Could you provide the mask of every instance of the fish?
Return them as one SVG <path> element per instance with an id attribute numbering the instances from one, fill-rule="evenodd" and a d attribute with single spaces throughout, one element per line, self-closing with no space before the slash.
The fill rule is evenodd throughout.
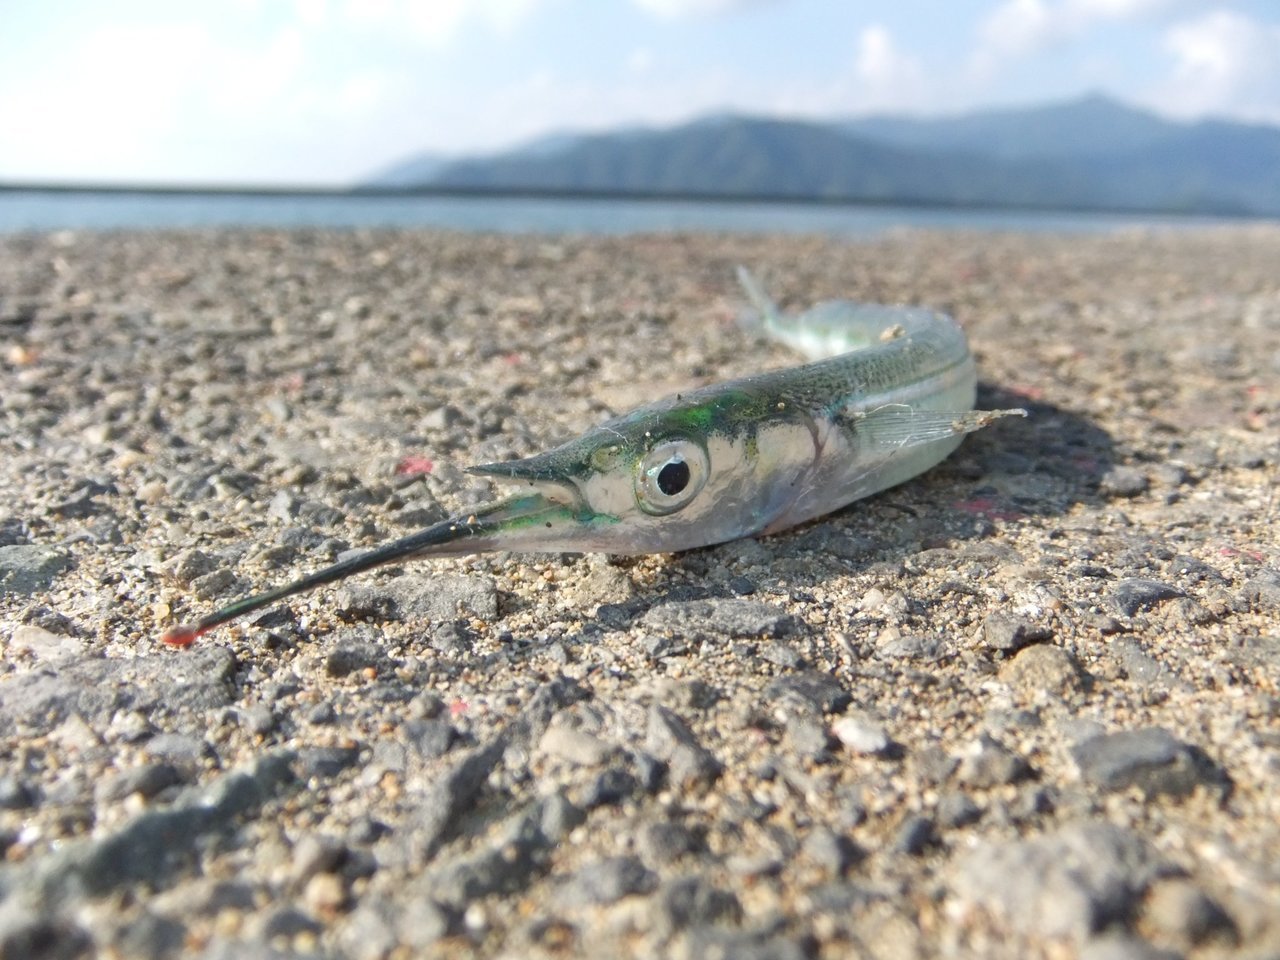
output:
<path id="1" fill-rule="evenodd" d="M 644 405 L 591 428 L 563 445 L 527 458 L 472 466 L 467 472 L 516 485 L 512 494 L 270 590 L 237 601 L 193 623 L 171 628 L 160 639 L 183 648 L 210 630 L 296 594 L 393 562 L 494 551 L 641 554 L 676 552 L 785 531 L 915 477 L 947 457 L 967 435 L 1005 417 L 1028 415 L 1024 409 L 975 411 L 977 369 L 964 333 L 948 315 L 923 307 L 828 300 L 796 315 L 782 312 L 748 270 L 739 267 L 738 276 L 761 333 L 806 355 L 809 362 L 714 384 Z"/>

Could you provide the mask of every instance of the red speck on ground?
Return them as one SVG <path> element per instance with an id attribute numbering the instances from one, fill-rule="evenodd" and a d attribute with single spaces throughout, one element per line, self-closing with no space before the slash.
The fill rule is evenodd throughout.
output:
<path id="1" fill-rule="evenodd" d="M 465 700 L 455 699 L 449 703 L 449 713 L 451 718 L 455 719 L 467 713 L 469 709 L 469 705 Z"/>
<path id="2" fill-rule="evenodd" d="M 1247 549 L 1243 550 L 1230 546 L 1224 546 L 1219 548 L 1218 552 L 1221 556 L 1228 557 L 1235 557 L 1242 556 L 1255 562 L 1262 563 L 1266 560 L 1263 554 L 1259 551 Z"/>
<path id="3" fill-rule="evenodd" d="M 394 471 L 397 476 L 414 475 L 422 475 L 431 473 L 434 467 L 434 462 L 427 458 L 412 456 L 408 456 L 401 459 L 397 464 Z"/>

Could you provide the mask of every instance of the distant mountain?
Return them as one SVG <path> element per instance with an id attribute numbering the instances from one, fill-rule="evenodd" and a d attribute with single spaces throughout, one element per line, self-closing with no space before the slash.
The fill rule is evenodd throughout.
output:
<path id="1" fill-rule="evenodd" d="M 1034 109 L 985 111 L 931 119 L 884 116 L 825 123 L 731 115 L 710 117 L 669 129 L 634 129 L 595 135 L 557 134 L 497 155 L 421 164 L 417 177 L 411 160 L 371 180 L 367 186 L 448 190 L 565 192 L 1074 208 L 1280 215 L 1280 128 L 1216 121 L 1179 124 L 1097 95 Z"/>
<path id="2" fill-rule="evenodd" d="M 382 189 L 407 189 L 417 187 L 427 183 L 443 169 L 456 159 L 442 155 L 432 154 L 420 154 L 403 161 L 398 162 L 371 176 L 360 186 Z"/>
<path id="3" fill-rule="evenodd" d="M 1032 108 L 993 109 L 947 117 L 927 118 L 873 116 L 847 121 L 840 128 L 854 134 L 903 148 L 966 152 L 1009 159 L 1089 157 L 1145 149 L 1170 133 L 1178 125 L 1097 94 L 1071 101 Z"/>

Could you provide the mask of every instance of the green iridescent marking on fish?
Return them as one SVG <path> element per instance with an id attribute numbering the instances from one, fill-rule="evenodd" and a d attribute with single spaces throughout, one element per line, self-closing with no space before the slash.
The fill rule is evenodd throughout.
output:
<path id="1" fill-rule="evenodd" d="M 738 274 L 766 334 L 815 358 L 813 362 L 717 384 L 650 404 L 603 423 L 559 447 L 526 459 L 471 467 L 470 473 L 523 483 L 534 488 L 443 522 L 270 591 L 240 601 L 163 636 L 166 642 L 184 647 L 210 629 L 295 594 L 385 564 L 418 558 L 504 550 L 635 554 L 678 551 L 786 529 L 913 477 L 947 456 L 967 434 L 1022 410 L 973 411 L 977 372 L 964 335 L 948 317 L 926 309 L 832 301 L 795 316 L 783 316 L 744 269 Z"/>

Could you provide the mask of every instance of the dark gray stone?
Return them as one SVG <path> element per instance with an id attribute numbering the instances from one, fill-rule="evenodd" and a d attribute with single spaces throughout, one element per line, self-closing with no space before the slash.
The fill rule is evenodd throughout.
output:
<path id="1" fill-rule="evenodd" d="M 43 915 L 38 911 L 29 911 L 11 900 L 0 911 L 0 960 L 76 960 L 93 956 L 93 943 L 87 932 L 66 918 Z"/>
<path id="2" fill-rule="evenodd" d="M 95 792 L 98 800 L 110 802 L 122 800 L 136 793 L 147 798 L 152 797 L 164 790 L 181 782 L 182 777 L 177 768 L 169 763 L 160 762 L 144 764 L 138 767 L 124 771 L 104 781 Z"/>
<path id="3" fill-rule="evenodd" d="M 1165 729 L 1147 728 L 1092 737 L 1072 747 L 1072 754 L 1085 781 L 1107 791 L 1116 791 L 1136 787 L 1149 797 L 1159 795 L 1186 797 L 1199 785 L 1225 791 L 1229 785 L 1228 777 L 1202 751 L 1179 740 Z"/>
<path id="4" fill-rule="evenodd" d="M 13 544 L 0 547 L 0 597 L 9 594 L 24 594 L 28 595 L 49 589 L 56 577 L 70 565 L 70 558 L 63 552 L 48 546 L 36 544 Z"/>
<path id="5" fill-rule="evenodd" d="M 817 671 L 806 671 L 774 679 L 764 689 L 764 699 L 783 706 L 791 705 L 816 714 L 840 713 L 853 701 L 848 692 L 834 676 Z"/>
<path id="6" fill-rule="evenodd" d="M 498 601 L 496 583 L 491 577 L 478 574 L 436 574 L 429 576 L 413 573 L 407 573 L 382 584 L 382 590 L 395 601 L 401 615 L 406 618 L 420 618 L 435 622 L 452 621 L 460 617 L 474 617 L 484 620 L 495 620 L 498 615 Z"/>
<path id="7" fill-rule="evenodd" d="M 15 545 L 23 545 L 28 543 L 28 533 L 25 525 L 20 519 L 12 517 L 6 517 L 0 520 L 0 547 Z"/>
<path id="8" fill-rule="evenodd" d="M 542 684 L 519 713 L 498 736 L 484 745 L 467 753 L 423 795 L 417 807 L 418 818 L 414 831 L 414 841 L 423 856 L 430 856 L 458 819 L 469 809 L 490 775 L 512 747 L 528 754 L 557 712 L 587 696 L 587 691 L 574 680 L 561 676 Z"/>
<path id="9" fill-rule="evenodd" d="M 255 916 L 249 925 L 252 935 L 267 941 L 278 938 L 290 939 L 303 934 L 318 936 L 324 929 L 320 923 L 297 907 L 285 904 L 268 908 L 266 912 Z"/>
<path id="10" fill-rule="evenodd" d="M 122 928 L 114 938 L 113 946 L 117 955 L 138 960 L 171 960 L 185 955 L 187 930 L 181 922 L 147 912 Z"/>
<path id="11" fill-rule="evenodd" d="M 192 549 L 184 551 L 167 563 L 164 569 L 166 573 L 180 584 L 189 585 L 196 580 L 215 571 L 219 566 L 219 562 L 203 551 Z"/>
<path id="12" fill-rule="evenodd" d="M 596 776 L 582 798 L 583 805 L 589 808 L 605 805 L 616 805 L 628 799 L 640 791 L 640 783 L 633 773 L 622 767 L 610 767 Z"/>
<path id="13" fill-rule="evenodd" d="M 438 758 L 448 752 L 455 742 L 456 732 L 446 716 L 441 715 L 431 718 L 407 721 L 401 729 L 406 742 L 420 759 L 427 760 Z"/>
<path id="14" fill-rule="evenodd" d="M 360 816 L 353 821 L 347 833 L 347 839 L 350 844 L 365 845 L 371 844 L 391 832 L 391 828 L 385 824 L 369 816 Z"/>
<path id="15" fill-rule="evenodd" d="M 1052 632 L 1035 625 L 1028 620 L 1008 613 L 998 612 L 990 615 L 985 619 L 983 627 L 984 641 L 988 648 L 1005 655 L 1010 655 L 1033 643 L 1047 642 L 1052 639 Z"/>
<path id="16" fill-rule="evenodd" d="M 657 885 L 657 876 L 643 865 L 638 858 L 620 855 L 583 866 L 558 892 L 557 901 L 567 907 L 611 904 L 627 896 L 651 892 Z"/>
<path id="17" fill-rule="evenodd" d="M 690 958 L 732 958 L 736 960 L 810 960 L 815 954 L 813 947 L 806 941 L 794 939 L 769 931 L 746 931 L 728 930 L 714 926 L 692 928 L 686 936 L 684 955 Z"/>
<path id="18" fill-rule="evenodd" d="M 1273 670 L 1280 669 L 1280 636 L 1253 635 L 1233 636 L 1223 651 L 1224 660 L 1246 669 L 1254 669 Z"/>
<path id="19" fill-rule="evenodd" d="M 979 789 L 989 789 L 996 786 L 1018 782 L 1030 776 L 1032 771 L 1028 762 L 994 739 L 984 736 L 978 741 L 977 749 L 963 756 L 957 770 L 957 779 L 965 785 Z"/>
<path id="20" fill-rule="evenodd" d="M 936 833 L 933 821 L 928 817 L 921 815 L 911 815 L 904 820 L 896 832 L 889 848 L 894 852 L 910 856 L 918 856 L 936 841 Z"/>
<path id="21" fill-rule="evenodd" d="M 31 784 L 25 780 L 11 774 L 0 775 L 0 809 L 9 810 L 17 810 L 28 809 L 36 806 L 39 800 L 38 790 Z"/>
<path id="22" fill-rule="evenodd" d="M 913 764 L 916 776 L 925 784 L 934 785 L 940 784 L 949 779 L 959 766 L 960 760 L 946 751 L 941 745 L 933 744 L 919 751 L 915 756 Z"/>
<path id="23" fill-rule="evenodd" d="M 1069 938 L 1081 944 L 1094 934 L 1131 917 L 1148 887 L 1157 879 L 1174 871 L 1138 834 L 1105 822 L 1072 823 L 1051 834 L 1025 840 L 984 842 L 957 861 L 951 883 L 953 895 L 962 904 L 983 909 L 1020 934 L 1043 938 Z"/>
<path id="24" fill-rule="evenodd" d="M 876 654 L 880 659 L 919 661 L 923 663 L 932 663 L 942 658 L 946 653 L 946 647 L 938 638 L 909 634 L 891 639 L 877 646 Z"/>
<path id="25" fill-rule="evenodd" d="M 1202 583 L 1224 584 L 1229 581 L 1216 568 L 1194 557 L 1186 555 L 1178 555 L 1170 563 L 1169 572 L 1179 575 L 1191 582 Z"/>
<path id="26" fill-rule="evenodd" d="M 651 608 L 641 619 L 641 624 L 650 631 L 666 634 L 691 642 L 730 638 L 775 638 L 801 633 L 805 628 L 803 622 L 780 607 L 758 601 L 742 599 L 707 599 L 667 602 Z"/>
<path id="27" fill-rule="evenodd" d="M 1117 637 L 1109 646 L 1129 680 L 1141 686 L 1150 686 L 1158 681 L 1164 671 L 1159 662 L 1149 656 L 1138 641 L 1129 637 Z"/>
<path id="28" fill-rule="evenodd" d="M 816 827 L 811 830 L 802 843 L 802 850 L 806 857 L 831 877 L 841 878 L 860 858 L 860 850 L 849 838 L 823 827 Z"/>
<path id="29" fill-rule="evenodd" d="M 739 924 L 742 918 L 742 908 L 737 898 L 730 892 L 713 887 L 703 877 L 691 876 L 670 880 L 662 886 L 655 898 L 654 909 L 650 915 L 659 939 L 669 937 L 684 929 L 712 924 Z"/>
<path id="30" fill-rule="evenodd" d="M 647 657 L 651 660 L 657 661 L 671 657 L 684 655 L 689 652 L 689 645 L 683 641 L 660 635 L 647 635 L 642 638 L 641 645 Z"/>
<path id="31" fill-rule="evenodd" d="M 309 500 L 298 504 L 296 512 L 298 519 L 320 528 L 335 528 L 345 519 L 345 514 L 336 508 L 316 501 Z"/>
<path id="32" fill-rule="evenodd" d="M 358 746 L 324 746 L 300 750 L 298 756 L 300 773 L 304 779 L 316 778 L 328 779 L 339 775 L 356 764 L 361 753 Z"/>
<path id="33" fill-rule="evenodd" d="M 1175 586 L 1151 579 L 1133 578 L 1120 581 L 1113 586 L 1108 594 L 1110 601 L 1120 614 L 1132 617 L 1141 611 L 1153 608 L 1164 602 L 1183 596 L 1183 592 Z"/>
<path id="34" fill-rule="evenodd" d="M 336 593 L 334 601 L 335 609 L 347 621 L 363 620 L 386 621 L 398 619 L 399 609 L 394 597 L 381 584 L 349 583 L 343 585 Z"/>
<path id="35" fill-rule="evenodd" d="M 323 700 L 310 709 L 306 715 L 306 721 L 311 724 L 318 725 L 327 725 L 335 723 L 338 718 L 338 713 L 332 703 Z"/>
<path id="36" fill-rule="evenodd" d="M 317 834 L 304 834 L 297 842 L 292 851 L 289 875 L 294 885 L 300 888 L 307 881 L 317 874 L 335 872 L 347 857 L 348 850 L 342 841 L 334 837 Z"/>
<path id="37" fill-rule="evenodd" d="M 982 817 L 982 811 L 975 801 L 966 794 L 957 790 L 948 790 L 940 795 L 936 808 L 936 818 L 940 826 L 948 829 L 959 828 L 977 822 Z"/>
<path id="38" fill-rule="evenodd" d="M 422 797 L 417 807 L 417 821 L 413 830 L 428 853 L 432 851 L 480 791 L 489 775 L 502 759 L 507 745 L 501 740 L 496 740 L 463 755 L 450 770 L 434 783 Z"/>
<path id="39" fill-rule="evenodd" d="M 693 851 L 698 845 L 697 837 L 692 830 L 683 824 L 659 821 L 645 823 L 641 829 L 637 838 L 637 848 L 642 858 L 652 865 L 664 866 Z"/>
<path id="40" fill-rule="evenodd" d="M 799 652 L 793 647 L 783 642 L 775 641 L 764 644 L 761 648 L 759 654 L 762 660 L 784 669 L 797 669 L 802 665 L 803 660 Z"/>
<path id="41" fill-rule="evenodd" d="M 689 729 L 671 710 L 655 704 L 650 710 L 645 749 L 656 757 L 667 762 L 669 779 L 673 784 L 684 786 L 689 784 L 712 781 L 719 776 L 721 765 L 706 749 L 702 747 Z"/>
<path id="42" fill-rule="evenodd" d="M 293 782 L 289 769 L 292 754 L 273 754 L 262 758 L 246 770 L 225 774 L 204 790 L 192 791 L 169 809 L 143 811 L 115 832 L 68 846 L 33 865 L 30 877 L 23 885 L 27 894 L 47 908 L 81 896 L 105 896 L 139 882 L 161 887 L 169 878 L 194 866 L 208 837 L 226 829 L 235 819 L 255 809 Z"/>
<path id="43" fill-rule="evenodd" d="M 542 807 L 535 804 L 510 818 L 502 825 L 496 842 L 434 865 L 421 879 L 420 887 L 440 905 L 459 910 L 476 899 L 497 894 L 509 895 L 523 890 L 545 865 L 548 851 L 554 842 L 542 832 Z"/>
<path id="44" fill-rule="evenodd" d="M 586 820 L 586 812 L 571 801 L 561 792 L 557 791 L 538 801 L 539 827 L 544 837 L 551 843 L 560 842 L 576 827 Z"/>
<path id="45" fill-rule="evenodd" d="M 209 813 L 211 825 L 222 827 L 234 819 L 255 810 L 296 783 L 292 767 L 298 757 L 294 752 L 282 750 L 262 756 L 247 768 L 222 775 L 206 789 L 194 791 L 194 802 Z"/>
<path id="46" fill-rule="evenodd" d="M 568 706 L 588 698 L 591 693 L 577 681 L 561 674 L 540 685 L 503 734 L 509 743 L 526 751 L 532 751 L 556 713 Z"/>
<path id="47" fill-rule="evenodd" d="M 439 653 L 447 655 L 468 655 L 476 642 L 476 636 L 464 622 L 454 620 L 434 624 L 429 633 L 429 642 L 432 649 Z"/>
<path id="48" fill-rule="evenodd" d="M 1242 591 L 1242 597 L 1247 605 L 1251 608 L 1262 611 L 1280 611 L 1280 575 L 1273 574 L 1269 576 L 1262 576 L 1253 578 L 1245 582 Z"/>
<path id="49" fill-rule="evenodd" d="M 388 662 L 384 650 L 375 643 L 356 640 L 343 640 L 327 653 L 325 660 L 325 672 L 332 677 L 344 677 L 354 673 L 368 669 L 376 669 Z"/>
<path id="50" fill-rule="evenodd" d="M 20 725 L 47 732 L 75 713 L 91 724 L 106 724 L 117 711 L 133 709 L 147 712 L 154 708 L 201 710 L 227 706 L 231 701 L 235 659 L 228 650 L 214 645 L 180 653 L 169 652 L 126 659 L 88 657 L 58 663 L 56 669 L 40 668 L 7 677 L 0 703 L 0 722 L 9 727 Z"/>

